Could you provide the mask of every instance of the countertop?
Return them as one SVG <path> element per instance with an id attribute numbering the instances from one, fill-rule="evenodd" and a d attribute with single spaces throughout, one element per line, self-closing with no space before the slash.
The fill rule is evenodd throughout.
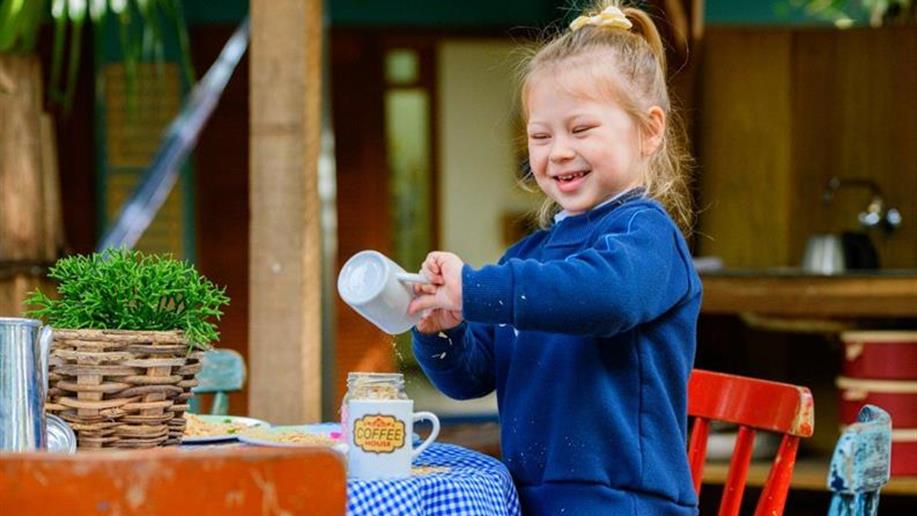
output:
<path id="1" fill-rule="evenodd" d="M 881 317 L 917 318 L 917 269 L 892 269 L 873 271 L 857 271 L 840 275 L 818 275 L 791 268 L 767 269 L 725 269 L 701 273 L 704 286 L 703 313 L 714 314 L 756 313 L 776 316 L 844 318 L 866 317 L 873 318 Z"/>

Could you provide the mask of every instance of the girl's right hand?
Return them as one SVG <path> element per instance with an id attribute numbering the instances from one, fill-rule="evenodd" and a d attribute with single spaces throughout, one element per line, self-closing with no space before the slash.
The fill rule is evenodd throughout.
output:
<path id="1" fill-rule="evenodd" d="M 462 310 L 462 290 L 461 277 L 464 263 L 458 256 L 451 253 L 439 252 L 430 252 L 422 265 L 421 273 L 430 279 L 431 283 L 415 285 L 415 298 L 410 304 L 408 312 L 413 315 L 420 312 L 424 314 L 423 319 L 417 325 L 418 330 L 424 333 L 432 333 L 452 328 L 459 325 L 463 321 Z"/>

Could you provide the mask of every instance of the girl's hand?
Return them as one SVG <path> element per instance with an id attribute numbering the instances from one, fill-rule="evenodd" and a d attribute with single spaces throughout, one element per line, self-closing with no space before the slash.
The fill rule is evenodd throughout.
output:
<path id="1" fill-rule="evenodd" d="M 432 334 L 453 328 L 462 323 L 463 319 L 461 311 L 452 311 L 435 308 L 426 311 L 421 319 L 416 326 L 421 333 Z M 431 283 L 429 284 L 413 284 L 413 290 L 415 296 L 429 295 L 434 296 L 439 288 L 436 284 Z M 425 270 L 424 274 L 431 278 L 433 274 Z M 435 281 L 442 283 L 442 277 L 436 277 Z"/>
<path id="2" fill-rule="evenodd" d="M 418 322 L 416 327 L 419 332 L 427 334 L 432 334 L 453 328 L 461 324 L 464 320 L 460 311 L 451 311 L 440 309 L 433 309 Z"/>
<path id="3" fill-rule="evenodd" d="M 461 321 L 462 303 L 462 269 L 465 263 L 455 254 L 443 252 L 431 252 L 426 258 L 421 268 L 421 273 L 431 280 L 431 285 L 420 285 L 414 288 L 418 296 L 410 303 L 408 312 L 412 315 L 425 310 L 441 310 L 458 313 L 458 320 Z M 457 319 L 453 314 L 449 319 Z"/>

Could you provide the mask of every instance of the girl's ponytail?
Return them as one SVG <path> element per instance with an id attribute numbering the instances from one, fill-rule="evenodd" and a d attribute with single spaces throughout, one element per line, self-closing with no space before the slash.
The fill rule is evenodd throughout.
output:
<path id="1" fill-rule="evenodd" d="M 641 9 L 630 7 L 625 7 L 622 10 L 626 17 L 632 22 L 633 26 L 631 32 L 641 35 L 646 41 L 659 63 L 662 70 L 666 71 L 666 57 L 664 45 L 660 34 L 655 24 L 647 13 Z"/>

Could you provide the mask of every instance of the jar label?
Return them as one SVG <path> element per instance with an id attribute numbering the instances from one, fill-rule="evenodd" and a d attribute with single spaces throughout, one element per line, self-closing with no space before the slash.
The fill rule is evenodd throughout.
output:
<path id="1" fill-rule="evenodd" d="M 392 453 L 405 445 L 405 422 L 391 415 L 373 414 L 368 414 L 354 421 L 353 430 L 353 443 L 364 451 L 374 453 Z"/>

